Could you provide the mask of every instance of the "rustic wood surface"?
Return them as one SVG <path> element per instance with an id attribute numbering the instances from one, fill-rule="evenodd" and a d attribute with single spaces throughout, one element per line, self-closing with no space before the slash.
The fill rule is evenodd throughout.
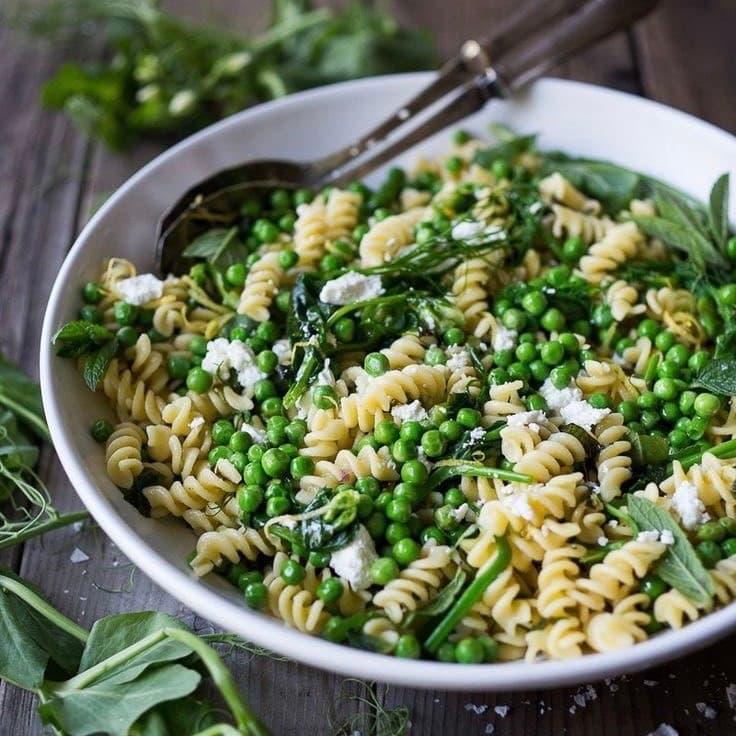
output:
<path id="1" fill-rule="evenodd" d="M 230 661 L 241 686 L 277 736 L 336 733 L 338 724 L 355 715 L 356 719 L 345 733 L 379 734 L 379 724 L 371 709 L 355 698 L 373 695 L 387 708 L 407 707 L 411 724 L 408 733 L 426 736 L 457 734 L 608 736 L 644 736 L 666 722 L 681 734 L 736 734 L 736 711 L 729 706 L 725 688 L 736 681 L 736 637 L 730 637 L 706 650 L 645 673 L 580 687 L 509 694 L 429 692 L 372 684 L 362 685 L 292 662 L 239 653 Z M 41 322 L 46 300 L 58 267 L 92 207 L 161 149 L 149 143 L 124 156 L 114 155 L 89 142 L 61 116 L 42 110 L 38 103 L 38 88 L 70 50 L 30 44 L 0 25 L 0 250 L 0 350 L 35 374 Z M 630 33 L 622 34 L 555 72 L 559 75 L 642 94 L 680 108 L 736 132 L 736 59 L 729 41 L 736 17 L 734 0 L 665 0 L 658 11 Z M 154 609 L 177 614 L 199 631 L 210 626 L 135 571 L 98 528 L 66 529 L 0 556 L 1 560 L 40 586 L 56 606 L 83 625 L 114 612 Z M 436 33 L 443 54 L 451 54 L 460 40 L 488 28 L 516 3 L 506 0 L 479 1 L 397 0 L 392 5 L 403 23 L 431 28 Z M 264 18 L 266 2 L 171 0 L 167 5 L 184 13 L 210 17 L 244 29 Z M 27 736 L 41 732 L 31 695 L 0 683 L 0 736 Z M 41 469 L 59 507 L 70 510 L 81 505 L 50 450 Z M 69 558 L 76 548 L 85 552 L 89 561 L 73 564 Z"/>

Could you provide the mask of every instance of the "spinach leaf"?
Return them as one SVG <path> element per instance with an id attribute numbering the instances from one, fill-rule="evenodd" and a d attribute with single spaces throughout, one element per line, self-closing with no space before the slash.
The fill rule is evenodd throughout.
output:
<path id="1" fill-rule="evenodd" d="M 717 179 L 711 190 L 709 200 L 709 224 L 711 233 L 713 238 L 718 244 L 721 250 L 725 251 L 726 246 L 729 235 L 729 222 L 728 218 L 730 185 L 730 175 L 726 173 Z"/>
<path id="2" fill-rule="evenodd" d="M 609 213 L 615 213 L 627 206 L 631 199 L 638 195 L 642 182 L 642 176 L 636 172 L 609 162 L 582 158 L 572 158 L 560 152 L 544 153 L 541 172 L 544 176 L 558 171 L 576 187 L 600 202 Z"/>
<path id="3" fill-rule="evenodd" d="M 736 395 L 736 358 L 732 357 L 730 358 L 716 358 L 710 361 L 697 376 L 696 382 L 703 387 L 716 394 L 724 396 L 732 396 Z"/>
<path id="4" fill-rule="evenodd" d="M 47 699 L 38 709 L 43 722 L 64 731 L 82 736 L 102 732 L 115 736 L 128 736 L 131 727 L 146 711 L 162 702 L 174 700 L 191 694 L 201 682 L 201 675 L 197 672 L 178 664 L 169 664 L 147 671 L 132 681 L 119 683 L 110 678 L 97 680 L 90 685 L 81 689 L 63 689 L 63 683 L 56 689 L 47 686 L 44 691 Z"/>
<path id="5" fill-rule="evenodd" d="M 517 136 L 505 139 L 494 145 L 487 148 L 483 148 L 476 151 L 473 157 L 473 162 L 485 168 L 490 169 L 493 163 L 498 160 L 502 160 L 508 162 L 519 155 L 527 152 L 533 148 L 537 136 L 533 134 L 531 135 Z"/>
<path id="6" fill-rule="evenodd" d="M 95 353 L 99 348 L 112 340 L 114 336 L 112 332 L 103 326 L 92 322 L 81 320 L 75 320 L 64 325 L 53 337 L 52 343 L 58 355 L 62 357 L 75 358 Z"/>
<path id="7" fill-rule="evenodd" d="M 205 260 L 210 264 L 222 269 L 245 260 L 248 254 L 247 247 L 238 240 L 238 227 L 227 228 L 214 228 L 206 231 L 194 239 L 185 249 L 182 254 L 184 258 L 200 258 Z"/>
<path id="8" fill-rule="evenodd" d="M 700 605 L 706 605 L 710 603 L 714 594 L 714 583 L 684 532 L 679 525 L 665 509 L 642 497 L 632 495 L 627 502 L 629 514 L 641 529 L 647 531 L 669 531 L 675 540 L 655 566 L 656 573 L 667 583 L 691 600 Z"/>
<path id="9" fill-rule="evenodd" d="M 14 413 L 17 418 L 25 423 L 41 440 L 48 441 L 49 437 L 48 429 L 45 422 L 39 386 L 21 370 L 7 360 L 0 353 L 0 406 L 5 406 Z"/>

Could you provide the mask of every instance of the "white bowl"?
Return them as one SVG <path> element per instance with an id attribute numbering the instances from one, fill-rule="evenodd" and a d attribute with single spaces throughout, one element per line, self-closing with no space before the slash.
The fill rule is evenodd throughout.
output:
<path id="1" fill-rule="evenodd" d="M 103 451 L 89 436 L 88 427 L 101 414 L 112 417 L 103 396 L 89 393 L 71 361 L 55 357 L 49 343 L 55 331 L 78 312 L 80 283 L 97 277 L 103 260 L 113 255 L 128 258 L 143 272 L 153 268 L 153 237 L 157 219 L 164 209 L 195 182 L 221 168 L 244 160 L 271 157 L 311 159 L 344 145 L 399 106 L 431 76 L 416 74 L 371 79 L 310 91 L 240 113 L 193 136 L 158 157 L 129 180 L 102 207 L 83 230 L 61 268 L 49 300 L 42 333 L 40 369 L 44 405 L 53 440 L 63 466 L 80 497 L 104 530 L 131 560 L 164 589 L 208 620 L 270 649 L 314 666 L 355 676 L 417 687 L 471 690 L 501 690 L 548 687 L 585 682 L 647 667 L 710 643 L 736 627 L 736 603 L 677 631 L 669 631 L 619 653 L 591 655 L 568 661 L 463 666 L 434 662 L 405 660 L 352 649 L 300 633 L 245 607 L 235 589 L 221 580 L 195 581 L 188 575 L 185 557 L 193 546 L 194 537 L 180 522 L 145 519 L 122 496 L 106 475 Z M 618 162 L 659 177 L 703 199 L 711 183 L 724 171 L 736 171 L 736 138 L 690 116 L 640 98 L 584 84 L 546 78 L 510 101 L 494 101 L 462 126 L 483 136 L 490 121 L 505 123 L 520 132 L 539 132 L 539 146 Z M 423 152 L 440 152 L 447 146 L 447 134 L 441 134 L 421 146 Z M 732 196 L 731 215 L 736 211 L 736 197 Z M 416 153 L 404 157 L 409 164 Z"/>

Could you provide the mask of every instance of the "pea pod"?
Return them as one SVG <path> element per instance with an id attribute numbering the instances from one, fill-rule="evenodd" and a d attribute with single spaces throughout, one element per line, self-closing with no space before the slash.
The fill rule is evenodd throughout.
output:
<path id="1" fill-rule="evenodd" d="M 425 648 L 434 655 L 459 622 L 470 610 L 486 589 L 510 563 L 511 557 L 511 548 L 507 539 L 503 536 L 496 538 L 496 555 L 479 569 L 475 578 L 425 641 Z"/>

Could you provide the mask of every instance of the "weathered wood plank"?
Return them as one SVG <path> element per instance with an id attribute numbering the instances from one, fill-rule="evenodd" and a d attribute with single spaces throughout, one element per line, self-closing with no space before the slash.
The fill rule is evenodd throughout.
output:
<path id="1" fill-rule="evenodd" d="M 736 5 L 730 0 L 712 0 L 695 4 L 684 0 L 668 0 L 640 24 L 634 35 L 645 94 L 652 98 L 696 115 L 730 131 L 736 131 L 736 98 L 733 93 L 733 81 L 736 77 L 736 56 L 732 53 L 731 32 L 736 25 Z"/>

